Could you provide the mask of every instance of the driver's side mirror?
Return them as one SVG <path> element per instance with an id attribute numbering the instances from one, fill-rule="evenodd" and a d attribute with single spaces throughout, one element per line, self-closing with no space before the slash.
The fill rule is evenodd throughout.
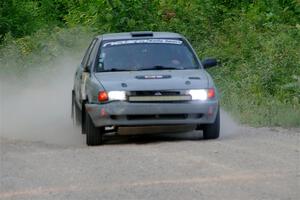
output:
<path id="1" fill-rule="evenodd" d="M 204 59 L 206 60 L 202 61 L 202 64 L 205 69 L 213 67 L 218 65 L 218 63 L 217 59 L 213 58 L 208 58 L 210 59 Z"/>

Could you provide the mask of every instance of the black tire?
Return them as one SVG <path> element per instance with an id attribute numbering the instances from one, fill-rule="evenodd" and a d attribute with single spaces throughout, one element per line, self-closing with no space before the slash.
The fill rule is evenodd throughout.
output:
<path id="1" fill-rule="evenodd" d="M 220 109 L 218 109 L 217 115 L 214 123 L 210 124 L 207 124 L 203 125 L 203 138 L 206 139 L 215 139 L 219 138 L 220 130 Z"/>
<path id="2" fill-rule="evenodd" d="M 85 116 L 86 122 L 86 143 L 88 146 L 92 146 L 101 145 L 102 143 L 104 128 L 100 127 L 95 127 L 95 126 L 91 118 L 87 112 L 86 113 L 86 118 Z"/>

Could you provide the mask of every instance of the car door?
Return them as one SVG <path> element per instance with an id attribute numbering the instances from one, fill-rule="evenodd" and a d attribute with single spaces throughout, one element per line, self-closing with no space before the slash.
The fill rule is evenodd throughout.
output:
<path id="1" fill-rule="evenodd" d="M 83 100 L 85 100 L 86 97 L 85 92 L 85 86 L 86 80 L 89 75 L 89 73 L 84 70 L 87 68 L 87 67 L 90 55 L 93 48 L 97 40 L 96 37 L 90 44 L 85 54 L 81 63 L 76 72 L 75 77 L 75 85 L 74 85 L 76 101 L 80 108 L 80 106 Z"/>

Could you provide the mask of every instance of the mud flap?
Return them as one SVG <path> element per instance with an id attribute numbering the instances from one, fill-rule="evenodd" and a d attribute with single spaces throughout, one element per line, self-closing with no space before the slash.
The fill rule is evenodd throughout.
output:
<path id="1" fill-rule="evenodd" d="M 74 100 L 75 102 L 74 91 L 73 89 L 72 92 L 72 96 L 71 109 L 71 117 L 73 121 L 74 124 L 74 110 L 75 106 L 74 108 L 75 105 Z"/>
<path id="2" fill-rule="evenodd" d="M 86 82 L 89 76 L 89 73 L 85 72 L 82 73 L 81 81 L 80 90 L 81 98 L 82 102 L 84 100 L 86 100 Z"/>

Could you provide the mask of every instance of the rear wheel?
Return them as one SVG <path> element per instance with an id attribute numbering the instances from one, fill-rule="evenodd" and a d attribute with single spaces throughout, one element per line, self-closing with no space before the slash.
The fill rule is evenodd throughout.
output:
<path id="1" fill-rule="evenodd" d="M 86 111 L 85 118 L 86 140 L 86 144 L 89 146 L 94 146 L 102 144 L 103 135 L 104 131 L 104 128 L 102 127 L 95 127 L 95 126 L 91 118 L 87 112 Z"/>
<path id="2" fill-rule="evenodd" d="M 215 139 L 219 138 L 220 126 L 220 108 L 217 113 L 217 115 L 214 123 L 210 124 L 206 124 L 202 126 L 203 128 L 203 138 L 206 139 Z"/>

